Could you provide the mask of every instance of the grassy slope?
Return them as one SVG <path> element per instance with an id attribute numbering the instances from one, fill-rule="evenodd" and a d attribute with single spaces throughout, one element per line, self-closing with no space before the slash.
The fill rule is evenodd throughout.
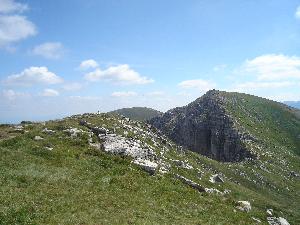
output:
<path id="1" fill-rule="evenodd" d="M 117 114 L 122 115 L 131 119 L 142 121 L 145 121 L 160 115 L 162 113 L 158 111 L 150 108 L 144 107 L 133 107 L 131 108 L 124 108 L 109 112 L 109 113 L 113 114 Z"/>
<path id="2" fill-rule="evenodd" d="M 0 148 L 1 157 L 0 166 L 0 224 L 169 224 L 173 223 L 180 224 L 232 224 L 236 222 L 240 224 L 246 224 L 251 222 L 250 215 L 240 212 L 233 213 L 234 201 L 229 197 L 210 196 L 206 194 L 201 194 L 177 181 L 171 175 L 161 176 L 150 176 L 139 168 L 131 164 L 128 159 L 106 154 L 91 148 L 87 146 L 87 137 L 83 136 L 73 140 L 60 130 L 70 126 L 76 127 L 79 120 L 70 119 L 60 122 L 48 122 L 46 126 L 57 131 L 54 135 L 41 134 L 42 124 L 30 125 L 26 128 L 29 132 L 11 139 L 0 141 Z M 96 116 L 90 119 L 94 124 L 105 124 L 111 127 L 119 121 L 115 120 L 107 120 L 101 116 Z M 44 136 L 44 141 L 33 141 L 35 135 Z M 45 149 L 45 146 L 50 146 L 55 149 L 51 151 Z"/>
<path id="3" fill-rule="evenodd" d="M 192 152 L 179 153 L 174 145 L 169 147 L 161 143 L 157 146 L 145 137 L 138 137 L 143 141 L 153 146 L 159 155 L 162 148 L 170 149 L 163 156 L 173 165 L 170 174 L 150 176 L 130 163 L 129 159 L 106 154 L 90 148 L 87 143 L 87 136 L 83 135 L 73 140 L 61 130 L 71 126 L 78 127 L 78 118 L 47 122 L 46 127 L 57 131 L 55 135 L 47 135 L 40 132 L 45 126 L 38 124 L 26 126 L 27 133 L 21 135 L 8 132 L 10 128 L 1 126 L 2 136 L 6 138 L 10 134 L 18 137 L 0 141 L 0 224 L 128 224 L 255 224 L 251 217 L 257 217 L 266 225 L 266 209 L 273 208 L 276 215 L 284 217 L 292 224 L 300 224 L 299 192 L 300 188 L 300 180 L 289 176 L 290 171 L 300 172 L 298 149 L 299 120 L 293 112 L 276 103 L 246 95 L 230 93 L 221 93 L 226 99 L 226 109 L 237 119 L 236 124 L 256 136 L 259 142 L 250 146 L 259 156 L 258 160 L 235 163 L 220 163 Z M 174 178 L 173 173 L 178 173 L 206 187 L 213 187 L 220 190 L 231 189 L 231 194 L 223 196 L 202 194 L 186 186 Z M 122 126 L 119 118 L 103 115 L 95 115 L 87 119 L 95 125 L 117 128 L 117 133 L 122 134 Z M 238 199 L 250 201 L 253 208 L 250 213 L 235 211 L 235 203 Z M 226 177 L 224 184 L 213 184 L 208 181 L 210 175 L 220 171 Z M 187 160 L 194 169 L 178 168 L 172 164 L 171 159 Z M 44 141 L 32 141 L 35 135 L 44 136 Z M 45 150 L 45 146 L 55 147 L 52 151 Z M 142 123 L 136 123 L 137 126 L 144 128 Z M 129 133 L 130 137 L 138 134 Z"/>

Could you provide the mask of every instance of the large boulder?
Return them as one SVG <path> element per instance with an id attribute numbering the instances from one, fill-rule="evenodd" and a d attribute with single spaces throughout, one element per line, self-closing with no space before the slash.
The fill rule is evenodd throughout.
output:
<path id="1" fill-rule="evenodd" d="M 159 165 L 155 162 L 150 161 L 150 160 L 141 159 L 137 159 L 133 161 L 133 163 L 139 166 L 147 172 L 152 175 L 155 174 L 156 170 L 156 169 L 158 166 Z"/>
<path id="2" fill-rule="evenodd" d="M 237 204 L 236 208 L 240 210 L 245 212 L 249 212 L 251 209 L 251 205 L 249 201 L 238 201 Z"/>

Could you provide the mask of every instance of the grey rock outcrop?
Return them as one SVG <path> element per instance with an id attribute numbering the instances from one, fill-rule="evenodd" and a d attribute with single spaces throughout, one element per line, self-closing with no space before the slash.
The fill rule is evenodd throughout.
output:
<path id="1" fill-rule="evenodd" d="M 233 120 L 226 112 L 224 105 L 224 98 L 221 96 L 219 91 L 213 90 L 208 92 L 203 96 L 186 106 L 175 108 L 158 117 L 152 119 L 148 122 L 160 130 L 176 143 L 186 148 L 219 161 L 240 161 L 245 158 L 252 157 L 251 153 L 247 150 L 243 142 L 243 140 L 251 138 L 249 135 L 245 135 L 235 128 Z"/>

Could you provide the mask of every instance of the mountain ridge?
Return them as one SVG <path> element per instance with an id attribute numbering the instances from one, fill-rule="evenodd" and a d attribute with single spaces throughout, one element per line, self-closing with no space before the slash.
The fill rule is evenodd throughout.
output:
<path id="1" fill-rule="evenodd" d="M 232 123 L 230 129 L 234 126 L 245 139 L 245 146 L 256 157 L 246 157 L 236 161 L 222 162 L 189 150 L 186 146 L 181 146 L 172 141 L 162 131 L 147 123 L 130 119 L 123 116 L 108 114 L 82 114 L 40 123 L 27 122 L 19 125 L 0 125 L 0 194 L 0 203 L 0 221 L 4 224 L 22 223 L 26 224 L 95 224 L 99 223 L 110 224 L 170 224 L 175 222 L 179 224 L 256 224 L 258 220 L 263 224 L 282 224 L 283 217 L 292 224 L 300 224 L 300 165 L 299 148 L 300 120 L 295 111 L 281 104 L 253 96 L 242 94 L 213 91 L 209 97 L 213 97 L 216 93 Z M 213 116 L 200 107 L 203 103 L 200 97 L 196 103 L 190 104 L 191 108 L 198 107 L 194 114 Z M 222 115 L 223 111 L 214 102 L 210 107 L 215 106 Z M 195 122 L 205 122 L 205 117 L 201 118 Z M 229 120 L 216 116 L 220 119 Z"/>
<path id="2" fill-rule="evenodd" d="M 108 112 L 110 114 L 118 114 L 134 120 L 145 121 L 157 116 L 158 116 L 163 113 L 159 111 L 151 108 L 145 107 L 132 107 L 130 108 L 123 108 Z"/>

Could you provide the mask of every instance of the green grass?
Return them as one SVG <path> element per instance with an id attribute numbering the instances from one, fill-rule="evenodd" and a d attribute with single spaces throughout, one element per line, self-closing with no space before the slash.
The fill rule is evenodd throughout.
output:
<path id="1" fill-rule="evenodd" d="M 226 98 L 226 110 L 237 119 L 238 126 L 256 137 L 259 141 L 249 146 L 259 155 L 259 159 L 237 163 L 221 163 L 192 152 L 177 152 L 175 144 L 171 143 L 171 147 L 155 138 L 156 146 L 149 137 L 130 131 L 125 135 L 125 129 L 119 117 L 107 114 L 79 116 L 56 121 L 48 121 L 45 126 L 39 123 L 25 125 L 25 133 L 15 133 L 9 125 L 0 125 L 0 224 L 225 224 L 255 224 L 251 217 L 259 218 L 266 225 L 266 209 L 271 208 L 275 211 L 275 215 L 284 217 L 292 224 L 300 224 L 300 183 L 299 179 L 288 176 L 290 171 L 300 172 L 299 141 L 297 136 L 300 132 L 299 117 L 292 111 L 277 103 L 247 95 L 222 93 Z M 130 162 L 130 158 L 111 155 L 89 147 L 87 133 L 72 139 L 63 130 L 70 127 L 75 127 L 88 131 L 87 129 L 78 125 L 79 120 L 83 118 L 95 126 L 103 126 L 121 135 L 138 139 L 151 146 L 159 154 L 163 148 L 167 149 L 165 155 L 166 161 L 173 166 L 169 174 L 151 176 Z M 174 178 L 175 173 L 185 176 L 205 187 L 216 188 L 221 191 L 228 189 L 232 192 L 224 196 L 212 194 L 200 193 Z M 250 201 L 253 209 L 248 213 L 235 210 L 236 202 L 240 200 Z M 225 175 L 225 183 L 213 184 L 209 182 L 209 177 L 217 172 Z M 194 169 L 177 168 L 171 159 L 187 160 Z M 147 131 L 146 124 L 139 122 L 131 122 L 130 125 Z M 50 135 L 41 132 L 44 127 L 55 130 L 56 134 Z M 39 141 L 32 140 L 37 134 L 45 139 Z M 51 152 L 46 147 L 54 147 Z"/>

